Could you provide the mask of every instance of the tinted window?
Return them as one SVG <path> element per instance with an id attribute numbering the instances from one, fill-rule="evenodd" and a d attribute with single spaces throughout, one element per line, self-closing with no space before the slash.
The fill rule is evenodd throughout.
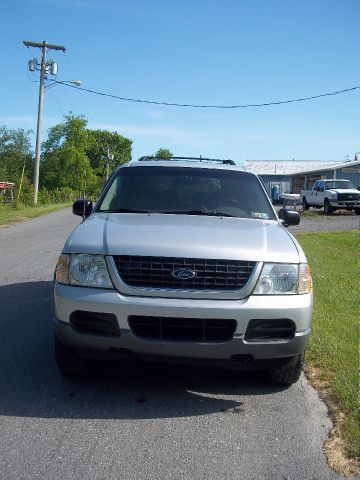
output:
<path id="1" fill-rule="evenodd" d="M 219 170 L 178 167 L 148 167 L 132 167 L 120 169 L 103 198 L 98 205 L 97 211 L 127 212 L 128 211 L 171 214 L 214 215 L 221 215 L 247 218 L 270 219 L 276 219 L 271 206 L 257 178 L 249 173 Z"/>

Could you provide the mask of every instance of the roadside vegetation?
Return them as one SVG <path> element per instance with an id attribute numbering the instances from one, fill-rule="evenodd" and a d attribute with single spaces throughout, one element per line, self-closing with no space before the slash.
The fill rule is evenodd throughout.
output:
<path id="1" fill-rule="evenodd" d="M 42 143 L 38 199 L 38 205 L 33 207 L 33 187 L 32 183 L 34 167 L 34 155 L 31 144 L 31 131 L 22 129 L 9 129 L 5 126 L 0 126 L 0 182 L 11 183 L 15 185 L 12 189 L 0 189 L 0 225 L 14 222 L 34 217 L 64 207 L 78 198 L 96 199 L 100 192 L 109 173 L 121 164 L 131 160 L 132 148 L 132 140 L 123 136 L 118 133 L 105 130 L 92 130 L 87 127 L 87 121 L 83 116 L 64 115 L 64 121 L 49 128 L 46 141 Z M 167 148 L 159 148 L 154 157 L 170 158 L 172 154 Z"/>
<path id="2" fill-rule="evenodd" d="M 68 207 L 72 204 L 69 202 L 67 203 L 61 203 L 42 205 L 31 206 L 27 205 L 9 206 L 11 205 L 0 206 L 0 225 L 7 225 L 21 221 L 27 220 L 33 218 L 64 208 Z"/>
<path id="3" fill-rule="evenodd" d="M 334 431 L 325 448 L 329 458 L 329 463 L 341 473 L 359 473 L 360 449 L 360 440 L 359 427 L 360 423 L 359 404 L 359 274 L 358 254 L 359 250 L 359 233 L 354 231 L 308 234 L 300 234 L 296 236 L 306 253 L 312 272 L 314 284 L 314 305 L 313 330 L 307 352 L 308 375 L 311 381 L 320 391 L 329 405 L 335 425 Z M 353 460 L 347 462 L 344 455 Z"/>
<path id="4" fill-rule="evenodd" d="M 39 204 L 62 201 L 65 195 L 77 197 L 85 196 L 92 197 L 97 196 L 100 191 L 108 173 L 121 164 L 131 159 L 131 153 L 132 141 L 116 132 L 111 132 L 104 130 L 92 130 L 87 128 L 87 122 L 82 116 L 74 116 L 70 114 L 64 117 L 64 121 L 50 128 L 46 141 L 42 143 L 39 184 Z M 0 182 L 10 182 L 14 184 L 12 199 L 8 192 L 4 192 L 0 199 L 0 204 L 9 203 L 28 205 L 32 204 L 33 191 L 32 180 L 34 168 L 34 156 L 31 145 L 31 131 L 7 129 L 4 125 L 0 130 Z"/>
<path id="5" fill-rule="evenodd" d="M 320 219 L 320 220 L 325 219 L 330 219 L 339 216 L 347 216 L 352 215 L 355 213 L 351 210 L 352 211 L 342 210 L 338 210 L 334 212 L 330 215 L 325 214 L 323 209 L 312 209 L 305 211 L 301 211 L 301 215 L 305 217 L 312 217 Z"/>

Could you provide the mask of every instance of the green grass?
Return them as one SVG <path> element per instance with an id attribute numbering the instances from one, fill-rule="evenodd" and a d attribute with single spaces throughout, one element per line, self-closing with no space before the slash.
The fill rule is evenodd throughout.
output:
<path id="1" fill-rule="evenodd" d="M 359 382 L 358 378 L 359 358 L 359 268 L 358 260 L 359 248 L 359 233 L 354 231 L 339 232 L 308 234 L 299 234 L 297 237 L 307 256 L 312 272 L 314 284 L 314 305 L 313 330 L 306 356 L 307 362 L 320 370 L 321 379 L 329 383 L 332 398 L 336 405 L 346 416 L 345 421 L 341 426 L 340 432 L 346 448 L 347 454 L 351 457 L 358 457 L 360 453 L 359 416 Z"/>
<path id="2" fill-rule="evenodd" d="M 330 219 L 337 216 L 346 216 L 353 215 L 353 211 L 342 210 L 338 210 L 334 212 L 330 215 L 325 214 L 323 210 L 321 209 L 314 209 L 310 210 L 302 211 L 301 214 L 302 216 L 306 217 L 323 218 Z"/>
<path id="3" fill-rule="evenodd" d="M 22 205 L 17 207 L 10 205 L 0 206 L 0 225 L 5 225 L 10 224 L 40 216 L 63 208 L 69 207 L 72 203 L 59 203 L 57 204 L 42 205 L 32 206 L 26 206 Z"/>

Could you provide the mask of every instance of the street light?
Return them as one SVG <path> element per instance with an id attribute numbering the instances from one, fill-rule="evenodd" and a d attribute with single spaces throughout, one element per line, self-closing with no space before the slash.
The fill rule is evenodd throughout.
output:
<path id="1" fill-rule="evenodd" d="M 82 83 L 82 81 L 78 80 L 65 80 L 59 81 L 55 80 L 45 84 L 44 89 L 48 89 L 54 86 L 61 84 L 66 84 L 64 85 L 72 84 L 78 87 L 80 87 Z"/>

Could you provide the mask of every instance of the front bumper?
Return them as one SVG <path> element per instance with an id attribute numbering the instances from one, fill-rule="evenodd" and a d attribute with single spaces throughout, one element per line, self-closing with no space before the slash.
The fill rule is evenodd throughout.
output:
<path id="1" fill-rule="evenodd" d="M 360 210 L 360 201 L 345 201 L 347 200 L 342 201 L 334 200 L 330 200 L 330 203 L 331 207 L 341 209 L 346 209 L 350 210 L 352 209 L 359 208 Z"/>
<path id="2" fill-rule="evenodd" d="M 56 334 L 60 340 L 70 346 L 87 351 L 93 351 L 95 358 L 99 352 L 126 352 L 142 355 L 179 358 L 218 360 L 228 361 L 237 358 L 258 360 L 277 359 L 292 357 L 304 351 L 310 333 L 313 301 L 312 294 L 284 296 L 251 296 L 242 300 L 203 300 L 168 298 L 140 297 L 125 296 L 114 290 L 104 290 L 63 285 L 54 283 L 54 310 Z M 237 324 L 233 338 L 229 341 L 209 343 L 205 342 L 167 341 L 140 338 L 133 334 L 129 326 L 128 319 L 129 315 L 187 318 L 200 318 L 235 319 Z M 121 333 L 118 337 L 95 334 L 81 333 L 73 329 L 69 321 L 71 313 L 77 310 L 115 314 Z M 247 326 L 251 319 L 269 319 L 274 320 L 285 318 L 292 320 L 296 326 L 295 336 L 287 340 L 268 340 L 247 342 L 244 338 Z"/>

